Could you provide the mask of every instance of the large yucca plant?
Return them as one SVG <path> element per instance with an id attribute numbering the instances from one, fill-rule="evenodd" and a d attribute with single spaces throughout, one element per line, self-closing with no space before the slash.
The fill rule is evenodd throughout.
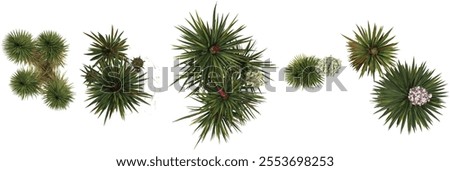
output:
<path id="1" fill-rule="evenodd" d="M 192 95 L 195 100 L 202 104 L 199 106 L 191 107 L 192 114 L 188 115 L 177 120 L 177 121 L 190 118 L 193 118 L 192 123 L 198 125 L 195 131 L 201 131 L 197 144 L 202 141 L 210 134 L 211 139 L 215 137 L 219 140 L 223 140 L 227 141 L 231 133 L 236 131 L 240 131 L 240 126 L 244 125 L 248 121 L 255 118 L 255 114 L 259 113 L 256 108 L 259 103 L 263 102 L 264 97 L 257 93 L 245 90 L 245 81 L 231 81 L 238 78 L 233 78 L 232 74 L 228 74 L 223 82 L 216 85 L 216 91 L 210 91 L 200 90 Z"/>
<path id="2" fill-rule="evenodd" d="M 42 95 L 45 102 L 51 109 L 66 109 L 73 100 L 73 96 L 72 87 L 64 77 L 59 72 L 59 68 L 63 66 L 68 46 L 63 38 L 57 33 L 53 31 L 46 31 L 39 34 L 37 38 L 33 39 L 31 34 L 22 30 L 16 30 L 7 35 L 3 43 L 3 48 L 9 60 L 17 64 L 22 64 L 25 68 L 20 69 L 12 76 L 10 85 L 13 92 L 23 99 L 29 97 L 34 97 L 38 95 Z"/>
<path id="3" fill-rule="evenodd" d="M 445 84 L 439 74 L 435 75 L 433 70 L 428 70 L 424 62 L 419 66 L 413 61 L 411 65 L 398 63 L 393 68 L 389 68 L 386 73 L 382 75 L 381 80 L 376 81 L 376 85 L 373 91 L 374 99 L 376 105 L 375 107 L 380 109 L 375 113 L 381 113 L 380 119 L 385 117 L 385 123 L 389 124 L 389 128 L 395 125 L 400 128 L 401 132 L 405 127 L 409 133 L 424 128 L 428 129 L 432 124 L 433 119 L 438 120 L 438 115 L 440 115 L 439 109 L 444 107 L 444 102 L 442 98 L 446 96 L 444 89 Z"/>
<path id="4" fill-rule="evenodd" d="M 183 52 L 175 58 L 180 61 L 177 66 L 181 67 L 182 71 L 178 78 L 174 82 L 182 82 L 182 90 L 193 88 L 193 91 L 189 95 L 202 104 L 200 107 L 193 107 L 193 114 L 187 116 L 180 119 L 194 118 L 193 124 L 198 124 L 197 130 L 201 132 L 198 142 L 204 140 L 208 133 L 211 132 L 211 136 L 220 139 L 227 140 L 231 132 L 238 130 L 239 126 L 245 124 L 245 122 L 252 118 L 256 112 L 256 104 L 260 103 L 264 98 L 258 94 L 259 89 L 267 75 L 264 69 L 272 66 L 269 62 L 261 61 L 262 51 L 256 51 L 254 41 L 249 37 L 242 36 L 240 33 L 246 26 L 242 25 L 238 26 L 236 17 L 230 20 L 229 15 L 220 15 L 216 13 L 216 7 L 215 5 L 211 23 L 204 21 L 198 14 L 190 15 L 190 20 L 187 20 L 189 27 L 181 26 L 176 27 L 182 34 L 180 40 L 180 45 L 175 45 L 175 49 Z"/>
<path id="5" fill-rule="evenodd" d="M 92 111 L 100 117 L 100 116 L 104 115 L 104 123 L 111 118 L 113 113 L 118 112 L 123 120 L 127 110 L 133 111 L 137 111 L 136 107 L 141 103 L 150 104 L 144 100 L 153 96 L 143 91 L 145 73 L 141 72 L 144 61 L 140 58 L 129 59 L 125 53 L 128 47 L 126 40 L 121 37 L 123 32 L 120 33 L 112 27 L 110 35 L 95 34 L 91 32 L 91 34 L 84 33 L 94 41 L 88 51 L 90 52 L 85 54 L 92 57 L 90 61 L 94 61 L 93 66 L 85 65 L 82 70 L 85 83 L 88 87 L 87 92 L 89 96 L 87 101 L 91 101 L 88 106 L 93 106 Z"/>
<path id="6" fill-rule="evenodd" d="M 383 27 L 377 27 L 376 23 L 372 27 L 368 22 L 366 29 L 361 26 L 357 26 L 358 32 L 354 31 L 355 38 L 353 39 L 343 35 L 347 40 L 347 44 L 348 50 L 350 54 L 349 59 L 351 65 L 356 71 L 360 72 L 360 77 L 367 73 L 367 75 L 372 75 L 374 78 L 376 71 L 380 74 L 384 72 L 384 70 L 390 67 L 394 66 L 395 62 L 397 47 L 396 48 L 397 43 L 392 41 L 395 36 L 390 36 L 392 28 L 386 32 L 383 31 Z"/>

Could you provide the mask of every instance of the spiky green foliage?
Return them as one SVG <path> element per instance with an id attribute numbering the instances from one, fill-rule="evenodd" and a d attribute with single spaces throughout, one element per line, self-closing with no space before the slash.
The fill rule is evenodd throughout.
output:
<path id="1" fill-rule="evenodd" d="M 317 58 L 313 56 L 300 55 L 298 56 L 297 56 L 290 62 L 285 71 L 285 76 L 287 83 L 296 88 L 312 88 L 320 86 L 323 82 L 323 76 L 321 71 L 319 67 L 318 66 L 320 59 Z"/>
<path id="2" fill-rule="evenodd" d="M 88 86 L 87 94 L 89 95 L 87 101 L 91 101 L 88 106 L 93 106 L 95 107 L 91 110 L 100 116 L 104 113 L 104 122 L 106 123 L 107 119 L 110 119 L 114 112 L 119 112 L 122 119 L 125 119 L 125 110 L 133 110 L 137 112 L 136 106 L 137 106 L 141 103 L 149 104 L 144 99 L 152 97 L 147 93 L 143 92 L 142 87 L 143 89 L 145 78 L 144 79 L 145 74 L 140 74 L 134 71 L 133 67 L 129 65 L 125 66 L 124 62 L 117 61 L 122 64 L 117 64 L 111 67 L 98 68 L 101 76 Z"/>
<path id="3" fill-rule="evenodd" d="M 223 80 L 222 82 L 216 84 L 215 91 L 206 91 L 202 90 L 193 94 L 193 98 L 202 104 L 198 107 L 192 107 L 192 114 L 188 115 L 177 120 L 177 121 L 190 118 L 193 118 L 192 124 L 198 125 L 195 131 L 201 131 L 197 144 L 205 139 L 209 132 L 212 140 L 216 136 L 219 141 L 222 140 L 228 141 L 229 135 L 235 131 L 240 131 L 240 126 L 244 125 L 248 121 L 255 118 L 255 114 L 259 113 L 255 107 L 265 99 L 260 94 L 250 91 L 243 90 L 244 86 L 242 84 L 246 82 L 237 79 L 237 75 L 229 74 Z"/>
<path id="4" fill-rule="evenodd" d="M 249 90 L 254 92 L 259 91 L 259 87 L 264 85 L 265 80 L 270 80 L 269 75 L 267 69 L 275 67 L 274 65 L 268 61 L 261 61 L 263 51 L 265 50 L 260 51 L 256 51 L 255 42 L 252 40 L 242 47 L 244 51 L 242 54 L 246 58 L 245 62 L 241 63 L 240 68 L 237 67 L 233 69 L 239 69 L 232 72 L 239 72 L 241 79 L 246 83 L 242 84 L 247 91 Z"/>
<path id="5" fill-rule="evenodd" d="M 184 52 L 175 58 L 181 61 L 178 66 L 181 66 L 183 71 L 181 75 L 174 82 L 184 79 L 184 81 L 182 89 L 200 85 L 203 86 L 212 81 L 212 75 L 216 75 L 223 76 L 228 72 L 225 67 L 236 68 L 240 68 L 242 64 L 246 63 L 249 59 L 243 54 L 248 51 L 252 51 L 254 50 L 240 47 L 250 42 L 250 37 L 244 37 L 239 33 L 246 27 L 243 25 L 239 26 L 235 29 L 237 21 L 236 17 L 229 22 L 229 15 L 220 15 L 216 14 L 216 7 L 214 7 L 212 21 L 212 23 L 205 22 L 197 13 L 194 15 L 190 15 L 190 20 L 186 20 L 191 28 L 183 26 L 178 26 L 177 29 L 181 31 L 182 35 L 180 41 L 182 45 L 175 45 L 175 50 L 181 50 Z M 200 87 L 194 90 L 194 92 L 198 91 Z"/>
<path id="6" fill-rule="evenodd" d="M 128 46 L 126 43 L 127 38 L 123 39 L 121 37 L 123 32 L 120 33 L 112 27 L 110 34 L 105 36 L 100 33 L 94 34 L 96 33 L 91 32 L 91 34 L 86 33 L 84 34 L 94 40 L 89 49 L 89 53 L 85 55 L 92 56 L 90 61 L 95 61 L 94 66 L 100 64 L 109 65 L 113 63 L 116 59 L 123 60 L 127 59 L 125 52 L 128 48 Z"/>
<path id="7" fill-rule="evenodd" d="M 23 99 L 27 97 L 31 97 L 36 96 L 38 95 L 40 91 L 40 87 L 39 76 L 34 70 L 30 69 L 20 69 L 12 76 L 10 85 L 14 93 Z"/>
<path id="8" fill-rule="evenodd" d="M 72 87 L 71 86 L 68 82 L 63 76 L 58 76 L 54 79 L 53 79 L 45 84 L 43 90 L 44 97 L 43 97 L 45 102 L 50 108 L 58 110 L 66 109 L 71 102 L 73 101 L 74 97 L 73 98 L 74 93 L 71 91 Z"/>
<path id="9" fill-rule="evenodd" d="M 49 65 L 54 66 L 59 66 L 64 65 L 64 58 L 65 58 L 68 47 L 68 46 L 63 38 L 57 33 L 53 31 L 45 31 L 39 35 L 36 41 L 37 52 L 41 55 L 42 55 L 42 59 L 46 61 Z"/>
<path id="10" fill-rule="evenodd" d="M 249 37 L 242 36 L 240 32 L 246 27 L 242 25 L 238 26 L 236 17 L 230 21 L 228 15 L 220 15 L 216 13 L 216 7 L 214 7 L 212 19 L 211 23 L 204 21 L 198 14 L 190 15 L 190 20 L 187 20 L 189 27 L 179 26 L 176 28 L 183 34 L 179 40 L 181 44 L 175 46 L 175 50 L 180 50 L 183 52 L 175 58 L 180 61 L 177 66 L 181 67 L 181 73 L 174 83 L 184 81 L 182 85 L 182 90 L 195 87 L 189 95 L 202 104 L 198 107 L 193 107 L 192 114 L 188 115 L 177 120 L 193 118 L 193 124 L 198 124 L 196 131 L 201 131 L 198 143 L 203 141 L 210 132 L 212 138 L 216 137 L 220 140 L 228 140 L 230 134 L 234 131 L 239 131 L 239 126 L 243 125 L 249 120 L 255 117 L 257 112 L 256 105 L 262 102 L 263 98 L 260 94 L 259 87 L 263 85 L 264 79 L 268 79 L 267 72 L 265 69 L 273 67 L 270 62 L 261 60 L 263 51 L 257 51 L 255 47 L 255 42 Z"/>
<path id="11" fill-rule="evenodd" d="M 33 40 L 32 35 L 28 32 L 21 30 L 17 30 L 9 33 L 3 43 L 4 50 L 6 53 L 9 60 L 15 63 L 20 64 L 25 64 L 31 61 L 32 59 L 34 54 L 35 44 Z"/>
<path id="12" fill-rule="evenodd" d="M 136 62 L 130 62 L 126 55 L 125 51 L 127 48 L 126 39 L 121 39 L 122 31 L 119 35 L 117 31 L 113 27 L 110 35 L 103 35 L 99 33 L 96 36 L 93 32 L 92 35 L 86 34 L 95 41 L 94 42 L 86 55 L 93 56 L 91 60 L 95 62 L 93 66 L 85 65 L 82 71 L 84 73 L 85 83 L 88 87 L 87 92 L 89 98 L 85 101 L 90 101 L 88 107 L 93 106 L 92 112 L 94 112 L 99 117 L 104 116 L 104 123 L 112 117 L 113 113 L 118 112 L 123 120 L 125 119 L 126 111 L 137 111 L 136 106 L 139 106 L 141 103 L 150 104 L 144 100 L 153 96 L 143 91 L 144 81 L 146 80 L 144 77 L 146 73 L 141 73 L 136 70 Z M 142 62 L 139 69 L 142 68 L 144 60 Z"/>
<path id="13" fill-rule="evenodd" d="M 85 74 L 81 76 L 85 78 L 85 79 L 84 83 L 89 86 L 89 85 L 93 83 L 97 80 L 100 79 L 101 74 L 95 69 L 91 66 L 85 65 L 84 64 L 84 69 L 83 67 L 82 72 Z"/>
<path id="14" fill-rule="evenodd" d="M 397 49 L 397 43 L 392 42 L 395 36 L 390 36 L 392 28 L 386 32 L 383 31 L 383 27 L 378 27 L 375 23 L 372 28 L 368 22 L 367 29 L 357 25 L 358 32 L 354 31 L 355 39 L 352 39 L 344 35 L 343 36 L 348 40 L 347 44 L 348 50 L 350 54 L 349 58 L 351 65 L 356 71 L 360 72 L 360 78 L 365 74 L 375 76 L 375 72 L 382 74 L 387 68 L 392 67 L 395 63 L 395 57 Z"/>
<path id="15" fill-rule="evenodd" d="M 424 128 L 428 129 L 432 124 L 433 119 L 438 120 L 437 115 L 440 115 L 439 109 L 444 107 L 444 101 L 441 99 L 447 95 L 444 89 L 445 84 L 439 74 L 435 75 L 433 70 L 428 70 L 424 62 L 419 66 L 413 61 L 412 65 L 397 63 L 396 67 L 390 68 L 387 71 L 382 77 L 380 81 L 376 81 L 376 85 L 373 91 L 374 101 L 379 109 L 376 113 L 381 113 L 380 119 L 385 117 L 385 124 L 389 124 L 389 128 L 395 125 L 400 128 L 401 132 L 405 128 L 407 128 L 408 132 L 414 132 L 418 129 L 422 130 Z M 427 91 L 426 96 L 416 100 L 422 100 L 423 104 L 418 105 L 414 103 L 410 99 L 415 88 L 420 87 Z"/>
<path id="16" fill-rule="evenodd" d="M 34 40 L 31 34 L 25 31 L 13 31 L 7 35 L 3 45 L 8 58 L 15 63 L 24 64 L 26 68 L 18 71 L 13 76 L 11 80 L 11 86 L 15 94 L 19 95 L 22 99 L 29 96 L 35 96 L 39 94 L 43 95 L 45 103 L 52 109 L 66 109 L 73 98 L 73 93 L 70 86 L 65 78 L 57 74 L 60 66 L 63 66 L 68 46 L 63 38 L 58 33 L 51 31 L 46 31 L 42 33 Z"/>

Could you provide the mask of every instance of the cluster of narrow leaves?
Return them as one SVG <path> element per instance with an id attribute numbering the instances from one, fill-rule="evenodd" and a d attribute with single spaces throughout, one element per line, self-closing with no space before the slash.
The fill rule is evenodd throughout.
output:
<path id="1" fill-rule="evenodd" d="M 217 137 L 219 141 L 222 139 L 226 141 L 233 131 L 239 131 L 239 127 L 243 125 L 249 120 L 253 118 L 257 112 L 256 105 L 262 102 L 263 98 L 260 94 L 259 88 L 263 79 L 268 79 L 267 72 L 263 69 L 273 67 L 269 62 L 261 60 L 263 51 L 257 51 L 255 47 L 255 42 L 249 37 L 245 37 L 239 34 L 245 27 L 244 25 L 238 26 L 236 17 L 229 22 L 229 15 L 222 15 L 216 14 L 216 7 L 214 7 L 212 20 L 211 24 L 203 20 L 198 14 L 190 15 L 190 20 L 187 20 L 189 27 L 182 26 L 178 26 L 177 29 L 182 32 L 179 45 L 175 45 L 175 49 L 184 51 L 175 58 L 180 62 L 176 67 L 181 67 L 181 73 L 174 83 L 178 82 L 182 82 L 182 90 L 188 89 L 192 89 L 192 93 L 188 94 L 201 103 L 201 106 L 191 108 L 193 113 L 177 120 L 193 118 L 192 124 L 199 124 L 196 130 L 201 132 L 198 143 L 202 141 L 211 133 L 211 138 Z"/>
<path id="2" fill-rule="evenodd" d="M 210 134 L 211 139 L 217 137 L 219 141 L 222 140 L 228 141 L 229 135 L 235 131 L 240 131 L 240 126 L 245 124 L 248 121 L 255 118 L 255 114 L 260 112 L 255 107 L 264 100 L 264 97 L 258 93 L 244 90 L 243 80 L 242 82 L 230 74 L 225 76 L 223 82 L 217 83 L 216 90 L 214 91 L 199 91 L 193 94 L 193 98 L 201 104 L 200 106 L 192 107 L 192 113 L 190 114 L 175 121 L 177 121 L 189 118 L 194 118 L 191 124 L 196 124 L 198 125 L 195 131 L 201 131 L 198 142 L 202 141 Z"/>
<path id="3" fill-rule="evenodd" d="M 333 76 L 338 73 L 341 67 L 341 63 L 339 59 L 330 56 L 322 59 L 320 59 L 314 56 L 298 55 L 290 62 L 286 68 L 285 73 L 286 82 L 290 85 L 296 88 L 313 88 L 318 87 L 322 85 L 324 80 L 324 77 L 329 76 Z"/>
<path id="4" fill-rule="evenodd" d="M 59 72 L 59 68 L 63 66 L 68 46 L 63 38 L 58 33 L 51 31 L 46 31 L 39 34 L 37 38 L 34 40 L 31 34 L 22 30 L 17 30 L 9 33 L 3 43 L 4 50 L 9 60 L 25 67 L 20 69 L 12 76 L 10 85 L 13 92 L 23 99 L 30 97 L 34 97 L 38 95 L 43 95 L 43 99 L 48 106 L 53 109 L 66 109 L 73 100 L 73 95 L 72 88 L 65 77 Z"/>
<path id="5" fill-rule="evenodd" d="M 372 28 L 369 22 L 366 29 L 361 26 L 357 26 L 358 32 L 354 31 L 355 39 L 353 39 L 343 35 L 348 41 L 347 44 L 348 50 L 350 53 L 349 57 L 351 65 L 356 71 L 360 72 L 360 77 L 367 73 L 367 75 L 371 75 L 375 78 L 375 72 L 381 74 L 388 68 L 394 66 L 395 62 L 397 47 L 396 48 L 397 43 L 392 41 L 395 36 L 390 36 L 392 28 L 387 32 L 383 32 L 383 27 L 378 27 L 375 23 Z"/>
<path id="6" fill-rule="evenodd" d="M 310 56 L 300 55 L 298 56 L 297 56 L 290 62 L 285 71 L 287 83 L 297 88 L 301 87 L 308 88 L 316 87 L 322 84 L 323 82 L 323 76 L 320 71 L 318 67 L 318 66 L 320 59 L 319 59 L 314 56 Z"/>
<path id="7" fill-rule="evenodd" d="M 140 57 L 131 59 L 128 58 L 125 53 L 128 48 L 126 41 L 127 40 L 122 38 L 123 32 L 120 32 L 112 27 L 110 35 L 104 35 L 97 33 L 85 34 L 94 41 L 89 49 L 89 51 L 86 55 L 91 56 L 91 60 L 95 63 L 92 65 L 85 65 L 82 70 L 85 80 L 84 82 L 88 87 L 87 91 L 88 97 L 87 101 L 90 101 L 88 107 L 93 106 L 92 112 L 99 115 L 98 117 L 104 115 L 104 123 L 111 118 L 113 113 L 118 112 L 123 120 L 127 110 L 132 111 L 137 111 L 136 107 L 141 103 L 150 104 L 144 100 L 153 96 L 143 91 L 144 81 L 146 80 L 144 77 L 143 66 L 144 62 Z"/>
<path id="8" fill-rule="evenodd" d="M 423 62 L 419 67 L 413 60 L 412 65 L 397 63 L 395 67 L 387 69 L 386 73 L 382 76 L 380 81 L 376 81 L 376 85 L 373 91 L 374 101 L 379 109 L 376 113 L 381 113 L 380 119 L 385 117 L 385 123 L 389 124 L 389 128 L 395 125 L 401 128 L 401 132 L 405 127 L 409 133 L 414 132 L 418 129 L 422 130 L 423 128 L 428 129 L 432 124 L 433 119 L 440 121 L 437 116 L 440 115 L 439 109 L 444 107 L 444 101 L 441 99 L 447 95 L 444 89 L 445 84 L 439 74 L 434 76 L 434 70 L 429 70 Z M 426 90 L 430 94 L 423 105 L 416 105 L 410 101 L 409 97 L 411 89 L 416 87 L 420 87 Z"/>

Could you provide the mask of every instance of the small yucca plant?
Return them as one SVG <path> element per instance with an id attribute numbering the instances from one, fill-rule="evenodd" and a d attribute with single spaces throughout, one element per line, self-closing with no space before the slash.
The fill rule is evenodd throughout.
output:
<path id="1" fill-rule="evenodd" d="M 68 46 L 63 38 L 58 33 L 51 31 L 46 31 L 39 34 L 37 38 L 33 39 L 31 34 L 22 30 L 17 30 L 9 33 L 3 43 L 3 48 L 9 60 L 17 64 L 23 65 L 25 68 L 20 69 L 12 76 L 10 85 L 13 92 L 23 99 L 30 97 L 34 97 L 38 95 L 42 95 L 45 102 L 51 109 L 66 109 L 73 100 L 73 94 L 71 86 L 63 75 L 59 73 L 59 68 L 63 66 Z"/>
<path id="2" fill-rule="evenodd" d="M 343 35 L 347 40 L 348 53 L 350 53 L 349 60 L 351 65 L 356 71 L 360 72 L 360 77 L 367 73 L 367 75 L 371 75 L 375 78 L 375 73 L 381 74 L 388 68 L 394 66 L 396 57 L 395 57 L 397 49 L 397 43 L 392 41 L 395 37 L 390 35 L 392 28 L 386 32 L 383 31 L 383 27 L 377 27 L 376 23 L 372 27 L 368 22 L 366 29 L 361 26 L 357 26 L 358 32 L 354 31 L 355 37 L 354 39 L 348 37 Z"/>
<path id="3" fill-rule="evenodd" d="M 285 77 L 288 84 L 296 88 L 312 88 L 320 86 L 323 82 L 324 78 L 323 71 L 322 73 L 320 66 L 319 68 L 320 59 L 314 56 L 298 55 L 290 62 L 285 71 Z"/>
<path id="4" fill-rule="evenodd" d="M 52 79 L 45 84 L 43 93 L 44 95 L 44 100 L 46 104 L 52 108 L 57 109 L 65 109 L 72 100 L 73 98 L 73 92 L 71 91 L 71 87 L 69 86 L 67 82 L 68 82 L 67 79 L 60 75 L 59 75 Z"/>
<path id="5" fill-rule="evenodd" d="M 181 62 L 177 65 L 183 69 L 181 73 L 174 83 L 184 81 L 182 85 L 182 90 L 195 87 L 189 95 L 202 104 L 200 107 L 193 107 L 193 114 L 187 116 L 179 119 L 194 118 L 193 124 L 198 124 L 197 130 L 201 132 L 198 142 L 203 141 L 208 134 L 211 133 L 211 138 L 216 137 L 220 140 L 228 140 L 229 135 L 234 131 L 239 131 L 239 127 L 245 124 L 248 120 L 252 119 L 257 112 L 255 107 L 258 103 L 262 102 L 263 98 L 259 93 L 259 86 L 262 86 L 264 78 L 268 77 L 264 69 L 273 66 L 268 62 L 261 61 L 262 51 L 256 51 L 254 40 L 253 42 L 250 37 L 245 37 L 240 34 L 245 27 L 244 25 L 238 26 L 236 17 L 229 22 L 229 16 L 216 14 L 216 7 L 214 7 L 212 19 L 211 23 L 204 21 L 198 14 L 190 16 L 188 23 L 190 28 L 183 26 L 176 27 L 182 34 L 180 40 L 181 45 L 175 45 L 175 49 L 183 52 L 175 58 Z"/>
<path id="6" fill-rule="evenodd" d="M 123 32 L 120 33 L 112 27 L 110 35 L 95 34 L 91 32 L 91 34 L 84 33 L 95 41 L 94 42 L 86 55 L 91 56 L 91 61 L 95 61 L 93 65 L 85 65 L 82 70 L 85 81 L 84 83 L 88 86 L 87 93 L 89 96 L 87 101 L 91 101 L 88 106 L 93 106 L 92 111 L 100 117 L 100 116 L 104 115 L 104 124 L 109 119 L 110 119 L 113 113 L 118 112 L 123 120 L 127 110 L 133 111 L 137 111 L 136 106 L 140 105 L 140 103 L 149 104 L 146 99 L 153 96 L 143 91 L 145 73 L 141 72 L 143 67 L 144 61 L 140 58 L 135 58 L 131 60 L 127 57 L 125 52 L 128 48 L 126 40 L 121 37 Z"/>
<path id="7" fill-rule="evenodd" d="M 41 84 L 39 78 L 39 74 L 35 71 L 31 69 L 20 69 L 12 76 L 10 85 L 12 89 L 13 92 L 23 99 L 24 99 L 28 97 L 33 97 L 39 95 L 41 91 Z"/>
<path id="8" fill-rule="evenodd" d="M 382 75 L 381 80 L 376 81 L 376 85 L 373 91 L 375 105 L 375 107 L 380 109 L 375 113 L 381 113 L 380 119 L 385 117 L 385 123 L 389 124 L 389 128 L 395 125 L 400 128 L 401 132 L 405 127 L 409 133 L 414 132 L 418 129 L 422 130 L 423 128 L 428 129 L 432 124 L 433 119 L 438 120 L 438 115 L 440 115 L 439 109 L 444 107 L 444 102 L 442 98 L 447 96 L 444 90 L 445 83 L 439 75 L 435 75 L 433 70 L 428 70 L 424 62 L 419 66 L 417 66 L 414 60 L 411 65 L 406 64 L 397 63 L 395 67 L 389 68 L 386 73 Z"/>

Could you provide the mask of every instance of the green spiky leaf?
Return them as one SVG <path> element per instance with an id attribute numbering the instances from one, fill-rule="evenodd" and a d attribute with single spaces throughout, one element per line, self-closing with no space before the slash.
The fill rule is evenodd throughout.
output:
<path id="1" fill-rule="evenodd" d="M 319 67 L 318 66 L 320 59 L 317 58 L 313 56 L 312 56 L 301 55 L 297 56 L 290 62 L 285 71 L 285 75 L 287 83 L 296 88 L 301 88 L 299 87 L 308 88 L 312 88 L 320 86 L 323 82 L 323 76 L 321 71 Z"/>
<path id="2" fill-rule="evenodd" d="M 383 27 L 378 27 L 375 23 L 372 28 L 368 22 L 367 29 L 357 25 L 358 32 L 354 31 L 355 39 L 352 39 L 348 37 L 343 35 L 348 41 L 347 43 L 348 51 L 350 53 L 349 60 L 352 66 L 356 71 L 360 72 L 360 78 L 365 74 L 375 76 L 376 71 L 381 75 L 387 68 L 392 67 L 395 63 L 397 47 L 396 48 L 397 43 L 392 42 L 395 36 L 390 36 L 392 28 L 386 32 L 383 31 Z"/>
<path id="3" fill-rule="evenodd" d="M 84 74 L 82 75 L 85 79 L 84 83 L 89 86 L 91 84 L 97 81 L 99 80 L 97 79 L 100 79 L 101 74 L 91 66 L 84 65 L 84 69 L 83 67 L 82 71 Z"/>
<path id="4" fill-rule="evenodd" d="M 380 119 L 385 117 L 385 123 L 389 125 L 389 129 L 394 125 L 400 128 L 401 132 L 405 127 L 409 133 L 414 132 L 419 129 L 422 130 L 423 128 L 428 129 L 432 124 L 433 120 L 439 120 L 437 115 L 440 115 L 439 109 L 444 107 L 444 102 L 442 98 L 447 96 L 444 90 L 445 83 L 439 75 L 435 75 L 433 70 L 427 69 L 425 63 L 423 63 L 419 66 L 417 66 L 414 60 L 412 65 L 397 63 L 396 67 L 389 68 L 379 81 L 376 81 L 376 85 L 373 91 L 375 107 L 379 109 L 376 113 L 381 113 Z M 425 99 L 424 104 L 418 105 L 413 103 L 410 99 L 411 91 L 416 87 L 422 87 L 429 93 Z"/>

